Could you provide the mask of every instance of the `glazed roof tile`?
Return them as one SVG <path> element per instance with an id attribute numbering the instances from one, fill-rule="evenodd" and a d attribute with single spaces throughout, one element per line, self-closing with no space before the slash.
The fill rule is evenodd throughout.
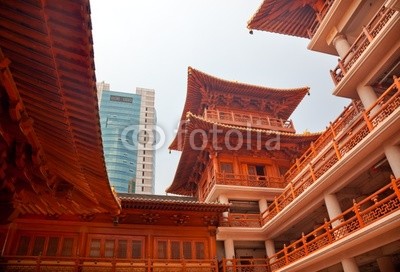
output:
<path id="1" fill-rule="evenodd" d="M 151 195 L 127 194 L 118 194 L 118 196 L 121 200 L 122 207 L 125 209 L 151 209 L 164 210 L 197 211 L 220 212 L 226 211 L 230 206 L 230 204 L 224 204 L 216 202 L 199 202 L 196 198 L 192 197 Z"/>

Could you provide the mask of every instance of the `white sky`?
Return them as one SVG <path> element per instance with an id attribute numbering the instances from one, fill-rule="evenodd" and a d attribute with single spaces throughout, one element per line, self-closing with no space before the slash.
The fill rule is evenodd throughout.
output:
<path id="1" fill-rule="evenodd" d="M 247 22 L 259 7 L 262 0 L 126 0 L 92 0 L 91 4 L 95 60 L 97 81 L 105 81 L 111 84 L 112 91 L 134 92 L 136 87 L 155 89 L 158 124 L 166 133 L 166 144 L 157 151 L 156 164 L 156 194 L 165 194 L 165 189 L 171 184 L 179 160 L 180 152 L 173 151 L 170 155 L 167 148 L 174 136 L 174 130 L 177 125 L 182 112 L 186 95 L 187 71 L 188 66 L 223 79 L 276 88 L 288 88 L 310 86 L 312 95 L 306 96 L 291 117 L 298 133 L 321 131 L 342 112 L 344 106 L 349 104 L 350 100 L 334 97 L 331 93 L 334 87 L 328 71 L 336 66 L 337 57 L 307 50 L 309 40 L 305 39 L 257 31 L 252 35 L 248 34 Z"/>

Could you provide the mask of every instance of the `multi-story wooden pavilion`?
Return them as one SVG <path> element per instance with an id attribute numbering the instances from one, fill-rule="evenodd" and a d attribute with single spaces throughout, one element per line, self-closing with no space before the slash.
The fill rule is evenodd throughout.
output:
<path id="1" fill-rule="evenodd" d="M 400 83 L 398 78 L 400 70 L 400 3 L 396 0 L 359 1 L 331 0 L 282 1 L 274 0 L 264 0 L 247 24 L 251 34 L 254 29 L 310 39 L 308 49 L 338 56 L 338 64 L 329 71 L 335 85 L 332 94 L 354 100 L 300 159 L 300 164 L 292 166 L 285 175 L 292 186 L 268 208 L 263 218 L 269 245 L 267 249 L 269 263 L 274 271 L 398 271 L 400 251 L 400 210 L 399 198 L 400 158 L 400 118 L 399 105 Z"/>

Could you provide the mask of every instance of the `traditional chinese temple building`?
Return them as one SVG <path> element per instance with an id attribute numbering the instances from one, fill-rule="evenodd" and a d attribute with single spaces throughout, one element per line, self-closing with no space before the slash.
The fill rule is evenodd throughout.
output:
<path id="1" fill-rule="evenodd" d="M 400 82 L 398 78 L 400 71 L 400 1 L 364 1 L 316 0 L 294 1 L 265 0 L 247 24 L 251 32 L 258 30 L 311 39 L 307 49 L 338 56 L 338 63 L 330 72 L 334 84 L 333 95 L 353 99 L 351 103 L 336 120 L 330 123 L 328 128 L 290 168 L 284 175 L 288 185 L 261 216 L 262 232 L 266 241 L 268 260 L 271 271 L 399 271 L 400 243 L 400 201 L 399 197 L 400 159 Z M 240 259 L 232 262 L 240 265 Z"/>
<path id="2" fill-rule="evenodd" d="M 311 39 L 308 49 L 339 56 L 338 65 L 330 72 L 335 84 L 333 94 L 353 99 L 347 108 L 321 133 L 297 133 L 290 116 L 310 89 L 306 87 L 291 89 L 276 89 L 223 80 L 189 67 L 186 99 L 178 132 L 169 149 L 183 152 L 175 176 L 167 191 L 178 196 L 116 194 L 109 184 L 104 161 L 98 111 L 89 1 L 0 1 L 0 271 L 205 271 L 381 271 L 399 271 L 400 241 L 400 83 L 399 79 L 400 39 L 399 1 L 283 0 L 265 0 L 248 24 L 249 28 Z"/>
<path id="3" fill-rule="evenodd" d="M 1 1 L 0 6 L 0 200 L 0 271 L 162 271 L 184 267 L 188 271 L 216 271 L 216 229 L 221 212 L 227 211 L 229 205 L 218 203 L 204 203 L 190 197 L 145 196 L 116 194 L 110 186 L 106 172 L 101 137 L 96 91 L 89 1 Z"/>

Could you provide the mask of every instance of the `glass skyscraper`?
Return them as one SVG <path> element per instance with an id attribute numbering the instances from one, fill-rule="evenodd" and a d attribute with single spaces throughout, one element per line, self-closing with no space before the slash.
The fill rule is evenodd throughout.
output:
<path id="1" fill-rule="evenodd" d="M 137 88 L 136 93 L 130 93 L 110 91 L 108 86 L 103 82 L 98 85 L 98 89 L 102 89 L 100 108 L 100 118 L 105 159 L 109 179 L 111 184 L 117 192 L 126 193 L 131 193 L 154 194 L 154 176 L 155 152 L 153 147 L 151 135 L 155 125 L 154 96 L 154 90 Z"/>

